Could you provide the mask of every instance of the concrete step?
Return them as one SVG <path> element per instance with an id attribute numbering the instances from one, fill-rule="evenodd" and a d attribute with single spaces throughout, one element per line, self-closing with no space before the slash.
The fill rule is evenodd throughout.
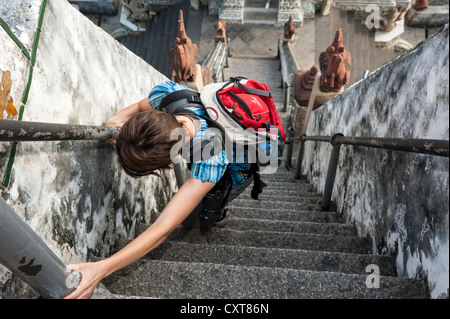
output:
<path id="1" fill-rule="evenodd" d="M 299 179 L 294 179 L 294 174 L 296 174 L 289 171 L 281 171 L 280 173 L 280 168 L 278 168 L 276 172 L 277 173 L 271 174 L 273 173 L 266 174 L 262 173 L 260 174 L 261 178 L 269 180 L 273 180 L 275 182 L 290 182 L 300 184 L 310 184 L 308 180 L 303 178 Z"/>
<path id="2" fill-rule="evenodd" d="M 278 13 L 278 1 L 271 1 L 268 8 L 266 10 L 266 1 L 256 1 L 246 0 L 244 10 L 244 23 L 250 20 L 259 21 L 266 21 L 270 20 L 276 22 Z"/>
<path id="3" fill-rule="evenodd" d="M 278 12 L 278 8 L 273 8 L 265 9 L 264 6 L 265 2 L 262 7 L 246 7 L 244 10 L 244 24 L 250 24 L 248 23 L 259 24 L 266 24 L 275 25 L 277 22 Z"/>
<path id="4" fill-rule="evenodd" d="M 295 170 L 291 169 L 288 169 L 284 166 L 279 166 L 275 174 L 270 174 L 270 176 L 279 177 L 287 177 L 294 178 L 295 174 Z M 301 178 L 301 180 L 303 180 L 307 181 L 307 178 Z M 282 105 L 283 104 L 280 104 L 280 108 Z M 280 89 L 281 91 L 283 90 L 281 89 Z"/>
<path id="5" fill-rule="evenodd" d="M 329 223 L 342 223 L 342 219 L 340 215 L 335 212 L 306 211 L 288 210 L 270 209 L 262 210 L 250 207 L 244 207 L 228 206 L 232 218 L 259 219 L 276 221 L 297 222 Z M 156 212 L 151 215 L 151 222 L 153 223 L 158 217 L 160 213 Z"/>
<path id="6" fill-rule="evenodd" d="M 277 171 L 273 174 L 262 175 L 265 176 L 269 177 L 286 178 L 291 178 L 293 179 L 295 175 L 295 171 L 291 170 L 288 170 L 284 167 L 278 167 Z M 301 180 L 307 181 L 307 179 L 303 179 Z M 281 108 L 281 105 L 280 106 Z"/>
<path id="7" fill-rule="evenodd" d="M 292 298 L 296 299 L 305 298 L 309 299 L 332 298 L 368 298 L 372 299 L 381 298 L 426 298 L 423 281 L 385 276 L 379 276 L 380 288 L 368 288 L 366 282 L 369 274 L 362 275 L 323 271 L 322 272 L 294 269 L 228 265 L 207 263 L 181 262 L 142 259 L 103 279 L 102 283 L 114 294 L 141 296 L 160 298 L 171 298 L 208 299 L 212 298 L 225 299 L 231 298 L 235 299 Z"/>
<path id="8" fill-rule="evenodd" d="M 313 193 L 317 194 L 316 190 L 312 186 L 308 184 L 284 183 L 273 182 L 273 183 L 263 180 L 263 181 L 267 186 L 263 188 L 262 194 L 279 194 L 292 196 L 296 194 L 301 194 L 310 195 Z M 250 193 L 253 186 L 252 183 L 243 193 L 247 192 Z"/>
<path id="9" fill-rule="evenodd" d="M 342 222 L 342 218 L 338 214 L 334 212 L 306 211 L 290 210 L 271 209 L 267 209 L 263 210 L 249 207 L 228 206 L 233 217 L 255 219 L 262 219 L 299 222 L 336 223 Z"/>
<path id="10" fill-rule="evenodd" d="M 240 230 L 213 228 L 205 231 L 198 228 L 189 229 L 182 227 L 178 227 L 168 236 L 168 240 L 200 244 L 227 245 L 237 246 L 260 247 L 313 250 L 322 251 L 355 253 L 362 254 L 366 254 L 372 252 L 372 240 L 368 237 L 363 237 L 319 234 L 307 233 L 281 232 L 269 231 L 246 230 L 244 231 Z"/>
<path id="11" fill-rule="evenodd" d="M 301 201 L 311 203 L 316 203 L 320 200 L 323 198 L 318 194 L 316 194 L 306 193 L 305 195 L 299 196 L 300 195 L 292 196 L 288 195 L 288 196 L 273 194 L 267 194 L 263 193 L 259 195 L 258 200 L 265 201 L 273 201 L 277 200 L 283 202 L 296 202 Z M 244 199 L 249 200 L 253 200 L 249 192 L 245 193 L 240 194 L 238 198 L 244 200 Z"/>
<path id="12" fill-rule="evenodd" d="M 279 190 L 286 190 L 293 189 L 293 190 L 305 188 L 310 189 L 312 188 L 311 184 L 302 180 L 297 181 L 295 180 L 270 179 L 264 178 L 266 177 L 261 177 L 261 181 L 262 180 L 268 185 L 263 189 L 266 190 L 272 189 Z"/>
<path id="13" fill-rule="evenodd" d="M 229 202 L 228 206 L 236 206 L 257 208 L 264 209 L 272 209 L 276 208 L 280 209 L 301 210 L 306 210 L 315 211 L 321 208 L 316 204 L 318 199 L 309 197 L 298 197 L 298 201 L 288 202 L 284 202 L 280 200 L 276 200 L 260 199 L 256 200 L 252 198 L 248 199 L 239 197 Z"/>
<path id="14" fill-rule="evenodd" d="M 244 209 L 247 208 L 255 209 L 259 209 L 263 212 L 264 211 L 270 211 L 274 209 L 283 210 L 300 211 L 304 211 L 317 212 L 321 210 L 320 205 L 299 202 L 295 202 L 285 203 L 277 201 L 267 201 L 251 199 L 245 200 L 247 199 L 235 199 L 228 204 L 227 207 Z"/>
<path id="15" fill-rule="evenodd" d="M 385 256 L 377 256 L 365 254 L 342 253 L 293 249 L 249 247 L 245 246 L 215 245 L 207 245 L 173 241 L 166 241 L 144 257 L 146 259 L 180 262 L 195 262 L 233 265 L 298 269 L 320 271 L 329 271 L 358 274 L 362 275 L 366 273 L 366 266 L 373 264 L 378 266 L 381 275 L 388 276 L 396 276 L 396 270 L 393 258 Z M 123 241 L 120 246 L 123 247 L 130 241 Z"/>
<path id="16" fill-rule="evenodd" d="M 298 222 L 274 220 L 239 218 L 231 215 L 230 219 L 224 228 L 229 229 L 246 231 L 247 230 L 269 231 L 282 232 L 305 233 L 310 233 L 334 235 L 349 236 L 356 236 L 357 234 L 355 225 L 350 225 L 339 223 L 328 223 L 306 222 Z M 141 224 L 136 227 L 136 233 L 140 234 L 150 226 Z"/>
<path id="17" fill-rule="evenodd" d="M 320 194 L 316 193 L 315 189 L 311 187 L 298 188 L 294 189 L 290 188 L 284 188 L 281 193 L 279 189 L 278 189 L 266 187 L 267 188 L 264 188 L 262 193 L 261 194 L 260 193 L 258 198 L 262 199 L 265 197 L 279 196 L 300 197 L 305 196 L 309 197 L 314 196 L 319 196 L 320 198 Z M 247 195 L 250 196 L 251 192 L 252 186 L 250 186 L 239 195 L 239 198 L 243 198 L 243 195 Z M 284 195 L 279 195 L 282 194 Z"/>
<path id="18" fill-rule="evenodd" d="M 306 233 L 326 234 L 331 235 L 352 236 L 356 236 L 357 233 L 355 225 L 350 225 L 338 223 L 325 223 L 303 222 L 282 221 L 258 219 L 235 218 L 231 216 L 230 220 L 226 226 L 226 229 L 243 230 L 251 230 L 268 231 L 283 232 Z"/>
<path id="19" fill-rule="evenodd" d="M 278 8 L 271 6 L 270 7 L 266 9 L 265 7 L 265 3 L 262 3 L 262 7 L 260 2 L 257 6 L 248 6 L 247 4 L 244 10 L 247 13 L 257 13 L 266 14 L 266 16 L 271 16 L 278 13 Z"/>
<path id="20" fill-rule="evenodd" d="M 293 183 L 295 184 L 304 185 L 311 185 L 308 181 L 300 179 L 299 180 L 295 179 L 294 178 L 293 176 L 285 174 L 280 175 L 274 174 L 269 174 L 265 175 L 260 175 L 261 179 L 268 182 L 269 183 L 286 183 L 290 185 Z"/>
<path id="21" fill-rule="evenodd" d="M 267 1 L 265 0 L 245 0 L 245 8 L 264 8 Z M 277 3 L 280 1 L 276 0 L 271 0 L 270 3 L 270 8 L 273 8 L 278 9 L 279 4 Z"/>

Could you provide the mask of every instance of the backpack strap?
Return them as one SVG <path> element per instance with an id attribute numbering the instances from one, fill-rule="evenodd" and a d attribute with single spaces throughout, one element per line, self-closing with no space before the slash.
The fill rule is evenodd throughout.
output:
<path id="1" fill-rule="evenodd" d="M 204 110 L 204 107 L 201 101 L 200 94 L 199 92 L 187 89 L 185 90 L 181 90 L 175 91 L 169 94 L 163 98 L 160 104 L 160 110 L 171 115 L 185 115 L 192 116 L 204 119 L 211 126 L 216 128 L 220 131 L 222 138 L 222 145 L 225 152 L 226 156 L 230 161 L 232 158 L 232 150 L 226 145 L 232 145 L 231 140 L 229 136 L 221 125 L 207 116 L 203 116 L 199 115 L 192 110 L 186 108 L 188 107 L 192 107 Z"/>
<path id="2" fill-rule="evenodd" d="M 206 116 L 199 115 L 192 110 L 186 108 L 186 106 L 192 107 L 196 107 L 203 110 L 203 105 L 199 106 L 191 105 L 183 105 L 185 106 L 177 108 L 174 114 L 177 115 L 185 115 L 192 116 L 204 119 L 210 126 L 218 129 L 221 135 L 222 139 L 222 145 L 225 152 L 226 157 L 230 162 L 232 159 L 232 145 L 231 140 L 229 136 L 224 127 L 215 121 Z M 203 148 L 203 144 L 201 148 Z"/>
<path id="3" fill-rule="evenodd" d="M 179 90 L 171 93 L 164 97 L 160 105 L 160 109 L 165 112 L 172 115 L 176 113 L 177 109 L 188 104 L 201 104 L 200 93 L 192 90 Z"/>
<path id="4" fill-rule="evenodd" d="M 236 94 L 230 91 L 226 92 L 236 101 L 237 101 L 242 108 L 252 120 L 255 120 L 252 114 L 250 109 L 246 103 Z"/>
<path id="5" fill-rule="evenodd" d="M 247 87 L 241 84 L 240 81 L 243 79 L 247 79 L 243 77 L 232 77 L 228 80 L 238 86 L 239 89 L 243 90 L 248 93 L 252 94 L 257 95 L 268 97 L 272 97 L 271 93 L 272 92 L 259 89 Z"/>
<path id="6" fill-rule="evenodd" d="M 254 88 L 247 87 L 243 85 L 239 82 L 237 82 L 237 86 L 241 89 L 248 93 L 252 94 L 257 95 L 268 97 L 272 97 L 270 91 L 267 91 Z"/>

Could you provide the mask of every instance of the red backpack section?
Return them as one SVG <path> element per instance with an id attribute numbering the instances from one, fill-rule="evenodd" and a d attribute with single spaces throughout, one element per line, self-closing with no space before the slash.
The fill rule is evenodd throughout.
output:
<path id="1" fill-rule="evenodd" d="M 284 142 L 286 137 L 281 121 L 268 87 L 265 83 L 258 82 L 253 80 L 241 80 L 235 82 L 235 85 L 225 87 L 217 92 L 217 99 L 234 117 L 236 121 L 244 128 L 251 128 L 257 131 L 259 129 L 264 128 L 266 129 L 271 126 L 276 126 L 280 131 Z M 268 132 L 274 134 L 280 134 L 277 132 Z"/>

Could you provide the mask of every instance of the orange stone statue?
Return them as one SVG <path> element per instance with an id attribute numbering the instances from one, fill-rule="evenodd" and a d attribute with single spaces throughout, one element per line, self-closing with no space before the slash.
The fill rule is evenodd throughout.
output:
<path id="1" fill-rule="evenodd" d="M 429 3 L 428 4 L 428 0 L 416 0 L 415 3 L 414 9 L 418 11 L 419 11 L 423 10 L 427 8 Z"/>
<path id="2" fill-rule="evenodd" d="M 181 81 L 194 81 L 196 74 L 196 67 L 198 59 L 198 48 L 196 44 L 192 43 L 191 39 L 187 35 L 185 29 L 182 10 L 179 10 L 179 31 L 178 36 L 175 41 L 171 46 L 169 50 L 169 64 L 171 72 L 175 82 L 179 83 Z"/>
<path id="3" fill-rule="evenodd" d="M 221 41 L 225 43 L 226 43 L 226 22 L 222 19 L 218 19 L 214 25 L 215 35 L 215 42 L 217 42 Z"/>
<path id="4" fill-rule="evenodd" d="M 331 45 L 327 48 L 326 52 L 321 52 L 319 59 L 321 73 L 320 90 L 323 92 L 332 92 L 330 91 L 339 92 L 342 88 L 342 87 L 348 84 L 350 79 L 351 59 L 351 54 L 344 48 L 342 41 L 343 37 L 342 33 L 342 29 L 337 29 L 336 31 L 334 40 Z"/>
<path id="5" fill-rule="evenodd" d="M 314 82 L 315 76 L 319 71 L 319 65 L 315 65 L 309 70 L 299 70 L 295 73 L 294 78 L 294 97 L 297 102 L 300 106 L 308 106 Z M 316 102 L 314 106 L 319 106 Z"/>
<path id="6" fill-rule="evenodd" d="M 284 24 L 284 40 L 292 40 L 296 30 L 295 23 L 294 23 L 292 15 L 288 18 L 290 19 Z"/>

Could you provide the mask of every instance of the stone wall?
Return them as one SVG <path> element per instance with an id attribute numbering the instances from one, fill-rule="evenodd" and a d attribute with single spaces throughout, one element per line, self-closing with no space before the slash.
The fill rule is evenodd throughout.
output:
<path id="1" fill-rule="evenodd" d="M 152 212 L 161 211 L 177 188 L 174 172 L 169 172 L 160 179 L 153 177 L 134 179 L 125 174 L 118 163 L 113 146 L 104 141 L 69 141 L 65 142 L 21 142 L 17 144 L 17 149 L 13 163 L 10 182 L 5 186 L 0 187 L 0 194 L 8 204 L 47 244 L 65 263 L 85 261 L 94 256 L 104 257 L 110 255 L 111 249 L 119 238 L 134 238 L 134 226 L 140 222 L 148 223 Z M 12 86 L 10 94 L 18 110 L 23 104 L 23 121 L 29 121 L 91 125 L 103 125 L 107 119 L 125 107 L 146 97 L 152 87 L 166 78 L 119 43 L 75 9 L 65 0 L 51 0 L 46 3 L 34 67 L 4 28 L 0 28 L 0 70 L 11 72 Z M 0 15 L 28 52 L 32 54 L 42 0 L 0 0 Z M 3 298 L 36 297 L 0 265 L 0 289 Z M 11 143 L 3 142 L 0 146 L 0 182 L 4 181 L 7 163 L 10 158 Z M 28 99 L 23 99 L 31 70 L 31 83 Z M 18 121 L 17 114 L 8 120 Z"/>
<path id="2" fill-rule="evenodd" d="M 398 276 L 427 278 L 432 299 L 448 295 L 449 273 L 449 158 L 342 145 L 333 193 L 333 197 L 347 222 L 356 224 L 360 235 L 373 237 L 373 249 L 376 254 L 396 256 Z M 367 79 L 361 80 L 312 113 L 307 135 L 331 136 L 336 133 L 342 133 L 347 136 L 440 139 L 449 140 L 449 30 L 447 25 L 439 33 L 401 56 L 397 60 L 374 71 Z M 329 143 L 306 142 L 306 156 L 303 162 L 303 172 L 319 190 L 323 190 L 331 148 Z"/>

